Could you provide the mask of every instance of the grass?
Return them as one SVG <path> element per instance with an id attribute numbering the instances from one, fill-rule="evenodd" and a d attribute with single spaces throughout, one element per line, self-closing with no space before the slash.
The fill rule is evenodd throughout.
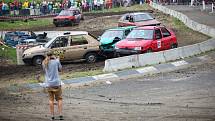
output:
<path id="1" fill-rule="evenodd" d="M 121 7 L 108 9 L 100 10 L 95 11 L 95 10 L 88 12 L 84 12 L 87 13 L 101 13 L 116 12 L 129 11 L 133 11 L 146 10 L 150 10 L 150 7 L 146 4 L 142 4 L 144 5 L 134 5 L 130 7 Z"/>
<path id="2" fill-rule="evenodd" d="M 0 57 L 1 57 L 5 59 L 12 60 L 13 63 L 16 63 L 17 59 L 16 54 L 16 49 L 14 48 L 4 46 L 0 46 Z"/>
<path id="3" fill-rule="evenodd" d="M 19 29 L 20 30 L 29 29 L 37 27 L 38 29 L 38 27 L 42 27 L 52 25 L 52 19 L 48 18 L 46 18 L 44 19 L 28 20 L 27 22 L 21 21 L 14 21 L 13 23 L 11 22 L 0 22 L 0 30 L 8 30 L 12 31 L 10 30 L 15 30 Z"/>

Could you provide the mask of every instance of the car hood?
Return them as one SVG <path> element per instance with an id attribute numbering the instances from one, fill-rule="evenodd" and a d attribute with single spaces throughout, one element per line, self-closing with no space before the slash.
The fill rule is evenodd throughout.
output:
<path id="1" fill-rule="evenodd" d="M 58 16 L 54 17 L 54 19 L 68 19 L 72 17 L 70 16 Z"/>
<path id="2" fill-rule="evenodd" d="M 130 48 L 139 47 L 143 47 L 151 43 L 152 40 L 148 40 L 138 39 L 126 39 L 124 40 L 119 42 L 115 45 L 119 48 Z"/>
<path id="3" fill-rule="evenodd" d="M 44 47 L 42 46 L 44 45 L 39 45 L 41 46 L 36 46 L 28 49 L 24 51 L 24 54 L 34 53 L 41 52 L 47 49 Z"/>
<path id="4" fill-rule="evenodd" d="M 141 26 L 154 25 L 161 24 L 161 22 L 160 22 L 155 19 L 151 20 L 144 21 L 136 22 L 135 23 L 136 26 Z"/>

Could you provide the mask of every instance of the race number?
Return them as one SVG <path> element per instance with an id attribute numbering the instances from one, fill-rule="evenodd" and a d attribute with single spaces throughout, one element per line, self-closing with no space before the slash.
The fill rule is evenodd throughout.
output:
<path id="1" fill-rule="evenodd" d="M 157 48 L 161 48 L 161 41 L 159 41 L 161 40 L 157 41 Z"/>

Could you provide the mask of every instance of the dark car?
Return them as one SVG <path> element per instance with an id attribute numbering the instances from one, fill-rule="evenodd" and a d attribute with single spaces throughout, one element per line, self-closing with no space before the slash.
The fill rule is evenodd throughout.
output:
<path id="1" fill-rule="evenodd" d="M 129 13 L 125 14 L 119 19 L 118 24 L 119 27 L 130 26 L 154 26 L 159 25 L 162 23 L 158 21 L 149 13 L 139 12 L 135 13 Z"/>
<path id="2" fill-rule="evenodd" d="M 79 9 L 73 8 L 69 8 L 71 9 L 63 10 L 61 11 L 58 16 L 54 17 L 53 22 L 53 23 L 56 27 L 60 26 L 64 26 L 78 24 L 80 23 L 80 20 L 83 20 L 83 16 L 80 11 Z"/>
<path id="3" fill-rule="evenodd" d="M 139 54 L 147 52 L 155 52 L 170 49 L 175 48 L 178 46 L 177 39 L 173 31 L 162 26 L 143 26 L 145 27 L 141 27 L 133 29 L 125 39 L 116 43 L 115 47 L 115 51 L 117 56 L 135 54 Z"/>

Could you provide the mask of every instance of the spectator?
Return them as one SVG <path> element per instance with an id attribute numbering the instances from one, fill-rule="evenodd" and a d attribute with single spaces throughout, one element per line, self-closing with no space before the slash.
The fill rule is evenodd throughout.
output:
<path id="1" fill-rule="evenodd" d="M 0 2 L 0 17 L 2 14 L 2 8 L 3 4 L 1 0 Z"/>
<path id="2" fill-rule="evenodd" d="M 29 2 L 26 0 L 25 1 L 22 6 L 24 9 L 29 8 Z"/>
<path id="3" fill-rule="evenodd" d="M 62 71 L 62 67 L 60 62 L 59 59 L 54 56 L 53 53 L 48 53 L 46 58 L 44 60 L 42 64 L 44 72 L 45 72 L 45 81 L 49 95 L 49 99 L 50 111 L 52 116 L 51 119 L 54 120 L 55 120 L 54 113 L 54 98 L 58 103 L 58 111 L 60 120 L 63 120 L 62 111 L 62 96 L 61 81 L 59 75 L 59 71 Z"/>

